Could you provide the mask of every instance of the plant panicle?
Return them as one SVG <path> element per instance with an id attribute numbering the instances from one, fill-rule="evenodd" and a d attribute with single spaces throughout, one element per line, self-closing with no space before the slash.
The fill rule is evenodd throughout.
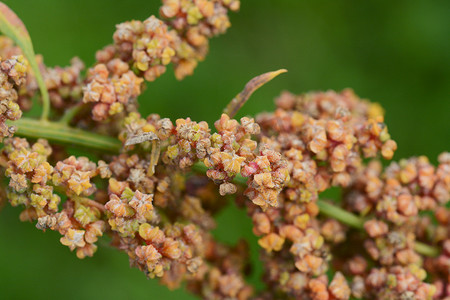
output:
<path id="1" fill-rule="evenodd" d="M 155 114 L 140 116 L 137 100 L 147 82 L 153 82 L 172 64 L 177 79 L 190 75 L 207 54 L 210 38 L 224 33 L 230 25 L 228 11 L 239 11 L 240 0 L 163 0 L 159 17 L 152 16 L 143 21 L 131 21 L 118 24 L 111 44 L 98 51 L 95 64 L 83 75 L 84 64 L 75 57 L 67 67 L 47 67 L 40 56 L 34 54 L 25 26 L 9 8 L 0 3 L 0 29 L 6 36 L 0 36 L 0 130 L 3 147 L 0 153 L 0 167 L 9 184 L 0 195 L 13 206 L 23 206 L 20 220 L 36 222 L 37 229 L 58 231 L 61 235 L 60 242 L 82 258 L 94 256 L 99 238 L 111 236 L 111 244 L 129 256 L 130 264 L 172 289 L 186 283 L 189 290 L 205 299 L 351 299 L 449 299 L 448 287 L 450 252 L 449 202 L 450 198 L 450 153 L 442 152 L 435 167 L 423 156 L 400 160 L 383 167 L 382 159 L 391 160 L 397 147 L 384 122 L 384 112 L 380 105 L 359 98 L 352 90 L 316 92 L 299 95 L 283 92 L 275 101 L 275 111 L 237 120 L 233 118 L 255 90 L 287 70 L 283 69 L 254 77 L 230 103 L 215 123 L 195 122 L 189 118 L 172 121 Z M 256 292 L 246 280 L 249 268 L 249 246 L 244 240 L 234 245 L 219 243 L 210 232 L 216 225 L 214 217 L 227 203 L 233 193 L 238 206 L 246 209 L 253 223 L 253 233 L 259 238 L 266 290 Z M 43 118 L 39 120 L 21 117 L 29 108 L 39 89 L 43 102 Z M 67 155 L 69 144 L 93 150 L 91 158 Z M 322 192 L 335 187 L 342 191 L 340 201 L 324 200 Z M 427 215 L 429 210 L 435 214 L 435 221 Z"/>

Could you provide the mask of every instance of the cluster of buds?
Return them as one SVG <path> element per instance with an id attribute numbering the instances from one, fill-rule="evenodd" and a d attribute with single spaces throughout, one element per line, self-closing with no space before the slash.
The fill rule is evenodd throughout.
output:
<path id="1" fill-rule="evenodd" d="M 309 283 L 314 276 L 323 276 L 328 269 L 330 254 L 329 245 L 324 241 L 327 232 L 344 231 L 337 225 L 337 230 L 329 225 L 323 225 L 324 231 L 317 220 L 319 209 L 313 201 L 305 205 L 294 203 L 280 197 L 278 207 L 271 207 L 264 211 L 260 208 L 249 204 L 248 209 L 253 221 L 253 232 L 258 236 L 262 236 L 257 243 L 264 249 L 263 259 L 266 271 L 264 279 L 272 288 L 274 293 L 278 290 L 296 297 L 309 293 L 317 292 L 317 283 Z M 322 284 L 325 292 L 327 291 L 327 281 L 319 280 Z M 312 299 L 323 299 L 318 297 Z M 325 234 L 322 237 L 322 230 Z"/>
<path id="2" fill-rule="evenodd" d="M 353 185 L 349 188 L 350 192 L 345 199 L 349 204 L 353 210 L 359 213 L 363 212 L 375 211 L 389 221 L 398 225 L 406 222 L 413 217 L 417 216 L 420 211 L 433 210 L 440 206 L 444 205 L 448 202 L 450 197 L 449 190 L 450 172 L 449 153 L 442 153 L 439 158 L 440 165 L 436 168 L 429 163 L 428 158 L 423 156 L 406 160 L 402 160 L 398 163 L 395 162 L 388 166 L 383 173 L 380 161 L 372 161 L 364 168 L 360 170 Z"/>
<path id="3" fill-rule="evenodd" d="M 190 167 L 199 159 L 203 159 L 206 155 L 211 143 L 210 141 L 211 137 L 209 126 L 206 122 L 202 122 L 198 123 L 193 121 L 189 118 L 185 119 L 180 119 L 176 120 L 176 127 L 171 124 L 167 127 L 174 129 L 174 132 L 169 142 L 171 144 L 167 147 L 167 151 L 163 155 L 162 159 L 166 163 L 175 165 L 181 169 L 186 169 Z"/>
<path id="4" fill-rule="evenodd" d="M 206 174 L 211 179 L 220 186 L 220 195 L 235 194 L 238 188 L 231 182 L 238 174 L 249 178 L 246 193 L 254 203 L 264 208 L 271 206 L 277 206 L 277 196 L 289 177 L 285 162 L 279 153 L 261 146 L 258 154 L 256 151 L 258 143 L 250 138 L 259 133 L 259 126 L 251 119 L 246 117 L 242 118 L 240 123 L 230 118 L 227 114 L 222 114 L 221 118 L 215 122 L 217 133 L 211 134 L 207 122 L 194 122 L 189 119 L 177 119 L 174 131 L 174 138 L 169 139 L 169 145 L 163 156 L 163 161 L 168 164 L 174 164 L 181 169 L 187 169 L 200 160 L 209 169 Z"/>
<path id="5" fill-rule="evenodd" d="M 246 242 L 241 240 L 233 247 L 224 245 L 214 241 L 210 235 L 204 236 L 205 252 L 205 261 L 209 264 L 203 264 L 196 274 L 188 279 L 188 283 L 187 288 L 198 295 L 202 295 L 204 299 L 237 299 L 242 300 L 249 299 L 253 293 L 252 287 L 247 284 L 243 275 L 248 267 L 248 246 Z"/>
<path id="6" fill-rule="evenodd" d="M 154 175 L 149 160 L 146 154 L 143 158 L 136 154 L 130 155 L 124 153 L 115 157 L 108 165 L 103 161 L 100 162 L 99 170 L 102 178 L 110 178 L 110 187 L 117 187 L 117 196 L 121 196 L 123 185 L 133 190 L 152 195 L 154 204 L 161 207 L 166 207 L 169 201 L 174 200 L 175 196 L 169 188 L 172 183 L 182 179 L 177 173 L 173 173 L 174 176 L 170 176 L 162 172 Z M 121 183 L 117 183 L 118 179 Z"/>
<path id="7" fill-rule="evenodd" d="M 377 262 L 385 268 L 379 270 L 373 269 L 365 281 L 361 278 L 361 274 L 352 274 L 360 276 L 353 279 L 365 283 L 357 285 L 361 291 L 356 291 L 355 296 L 365 291 L 369 293 L 379 293 L 386 299 L 393 297 L 405 297 L 409 295 L 418 299 L 429 299 L 433 293 L 436 299 L 443 299 L 449 295 L 444 282 L 437 278 L 448 277 L 450 265 L 449 255 L 444 251 L 439 257 L 427 259 L 423 265 L 423 258 L 414 250 L 414 242 L 418 239 L 440 244 L 445 250 L 445 243 L 449 236 L 448 221 L 449 215 L 447 206 L 450 199 L 450 166 L 449 153 L 442 153 L 438 158 L 439 166 L 435 167 L 431 165 L 426 157 L 416 157 L 391 164 L 382 171 L 381 162 L 373 161 L 358 173 L 357 178 L 349 189 L 344 198 L 350 210 L 371 216 L 371 220 L 367 221 L 364 226 L 370 238 L 363 243 L 371 259 Z M 435 211 L 438 225 L 432 224 L 429 218 L 421 214 L 427 211 Z M 427 273 L 437 283 L 433 286 L 423 282 Z"/>
<path id="8" fill-rule="evenodd" d="M 394 266 L 387 269 L 385 268 L 378 269 L 373 268 L 365 280 L 365 289 L 367 289 L 367 293 L 370 297 L 382 300 L 393 299 L 432 299 L 437 289 L 432 285 L 422 282 L 426 275 L 426 273 L 422 270 L 412 267 L 407 268 L 399 266 Z M 359 295 L 363 294 L 363 284 L 359 284 L 357 290 L 354 294 Z"/>
<path id="9" fill-rule="evenodd" d="M 36 60 L 43 77 L 45 85 L 48 91 L 50 99 L 54 108 L 60 113 L 69 107 L 77 103 L 80 99 L 82 95 L 82 75 L 81 73 L 84 69 L 84 64 L 78 57 L 74 57 L 71 61 L 71 65 L 66 67 L 49 67 L 44 64 L 43 59 L 41 55 L 36 55 Z M 16 83 L 15 88 L 17 92 L 16 102 L 19 104 L 21 111 L 26 111 L 30 109 L 32 105 L 32 98 L 37 96 L 39 88 L 35 76 L 30 70 L 28 63 L 21 58 L 20 63 L 25 64 L 25 68 L 19 66 L 21 75 L 20 84 Z M 22 57 L 23 54 L 21 49 L 15 45 L 11 39 L 5 36 L 0 36 L 0 57 L 10 57 L 13 59 L 18 57 Z"/>
<path id="10" fill-rule="evenodd" d="M 92 118 L 97 121 L 104 120 L 123 111 L 125 107 L 132 106 L 131 104 L 141 92 L 141 85 L 143 79 L 135 75 L 129 68 L 128 64 L 118 59 L 113 59 L 107 64 L 97 64 L 94 68 L 89 70 L 88 79 L 88 83 L 84 90 L 83 102 L 88 103 L 93 102 L 94 106 L 92 110 Z"/>
<path id="11" fill-rule="evenodd" d="M 63 236 L 60 242 L 72 250 L 77 249 L 77 257 L 82 258 L 93 255 L 97 248 L 94 244 L 103 233 L 105 229 L 105 223 L 101 220 L 102 206 L 95 202 L 81 197 L 76 197 L 83 191 L 85 195 L 93 192 L 88 192 L 82 176 L 83 172 L 87 174 L 96 172 L 95 165 L 84 158 L 77 159 L 73 156 L 62 162 L 58 162 L 54 169 L 47 161 L 53 150 L 46 140 L 39 140 L 31 146 L 25 139 L 13 138 L 5 141 L 5 146 L 2 153 L 2 162 L 6 162 L 6 174 L 10 179 L 10 189 L 6 195 L 13 206 L 24 205 L 26 209 L 21 213 L 20 220 L 38 220 L 37 228 L 44 230 L 48 228 L 59 231 Z M 66 195 L 71 197 L 66 202 L 63 208 L 60 212 L 58 206 L 61 201 L 60 196 L 54 191 L 55 187 L 66 191 Z"/>
<path id="12" fill-rule="evenodd" d="M 235 11 L 240 9 L 240 0 L 190 0 L 186 1 L 180 0 L 163 0 L 163 5 L 160 9 L 161 16 L 167 20 L 167 24 L 177 32 L 177 38 L 174 47 L 176 54 L 173 58 L 175 69 L 175 76 L 180 79 L 192 74 L 198 62 L 204 59 L 208 51 L 209 45 L 209 39 L 225 32 L 231 25 L 227 14 L 228 10 Z"/>
<path id="13" fill-rule="evenodd" d="M 8 198 L 13 206 L 24 205 L 26 209 L 22 213 L 20 218 L 23 220 L 31 220 L 56 212 L 60 201 L 60 197 L 54 193 L 51 184 L 51 179 L 54 168 L 46 161 L 52 152 L 51 148 L 46 140 L 39 140 L 31 146 L 25 139 L 17 138 L 13 138 L 4 140 L 4 147 L 2 151 L 2 164 L 6 169 L 5 175 L 10 178 L 9 185 L 10 189 L 7 193 Z"/>
<path id="14" fill-rule="evenodd" d="M 0 60 L 0 141 L 2 141 L 4 137 L 9 137 L 13 135 L 15 131 L 15 127 L 6 125 L 6 120 L 17 120 L 22 116 L 22 112 L 18 103 L 18 87 L 24 84 L 27 71 L 27 63 L 23 56 L 14 56 L 6 60 Z"/>
<path id="15" fill-rule="evenodd" d="M 166 66 L 173 61 L 175 68 L 175 76 L 180 80 L 187 76 L 192 74 L 199 61 L 204 59 L 208 50 L 208 39 L 225 32 L 230 25 L 227 14 L 228 10 L 236 11 L 240 8 L 239 1 L 195 0 L 184 1 L 176 0 L 164 1 L 160 11 L 166 22 L 152 16 L 144 21 L 132 21 L 119 24 L 113 36 L 115 43 L 97 52 L 96 56 L 98 64 L 90 70 L 83 98 L 84 102 L 98 102 L 93 111 L 94 120 L 100 121 L 123 110 L 125 105 L 140 94 L 140 85 L 144 77 L 145 81 L 154 81 L 166 71 Z M 137 75 L 128 69 L 131 64 Z"/>
<path id="16" fill-rule="evenodd" d="M 391 270 L 411 270 L 417 281 L 417 286 L 411 287 L 407 294 L 413 292 L 417 299 L 429 299 L 434 294 L 435 288 L 424 281 L 426 272 L 422 265 L 422 258 L 414 249 L 416 238 L 414 233 L 418 220 L 415 216 L 421 211 L 436 209 L 439 205 L 444 206 L 449 200 L 449 172 L 447 154 L 441 154 L 439 167 L 434 169 L 424 157 L 402 161 L 398 164 L 394 163 L 382 174 L 381 164 L 376 159 L 365 166 L 363 158 L 375 157 L 379 154 L 386 159 L 392 158 L 396 145 L 390 138 L 383 120 L 381 108 L 357 97 L 348 89 L 339 94 L 334 92 L 314 93 L 298 96 L 285 92 L 276 100 L 277 110 L 272 114 L 262 114 L 256 119 L 262 130 L 261 142 L 266 144 L 286 157 L 290 178 L 278 199 L 278 206 L 263 211 L 249 205 L 249 212 L 253 220 L 255 234 L 262 236 L 258 243 L 265 249 L 266 274 L 265 279 L 274 291 L 280 291 L 298 297 L 307 292 L 312 299 L 348 299 L 351 293 L 356 297 L 374 297 L 379 290 L 372 289 L 364 278 L 367 260 L 359 255 L 355 261 L 349 263 L 354 279 L 352 283 L 347 283 L 344 276 L 336 274 L 332 282 L 328 283 L 325 275 L 330 257 L 330 246 L 336 247 L 349 237 L 345 227 L 335 220 L 317 221 L 318 208 L 315 203 L 320 193 L 332 186 L 342 186 L 347 191 L 344 198 L 350 209 L 366 215 L 372 213 L 377 217 L 365 223 L 365 228 L 370 238 L 364 244 L 370 259 Z M 442 270 L 446 260 L 442 257 L 438 264 L 437 259 L 430 262 L 434 269 Z M 404 291 L 397 286 L 396 294 L 390 289 L 386 289 L 387 295 L 403 295 Z M 442 231 L 444 239 L 449 231 Z M 320 276 L 312 280 L 311 275 Z"/>
<path id="17" fill-rule="evenodd" d="M 188 274 L 196 273 L 203 263 L 201 257 L 197 254 L 202 254 L 203 248 L 203 242 L 202 237 L 193 224 L 187 225 L 176 224 L 167 226 L 162 231 L 159 227 L 155 227 L 146 223 L 139 226 L 139 237 L 144 240 L 144 246 L 139 245 L 134 249 L 134 253 L 129 253 L 130 258 L 132 265 L 136 265 L 151 277 L 162 277 L 166 270 L 176 270 L 181 271 L 177 274 L 172 271 L 168 271 L 163 281 L 167 282 L 169 286 L 177 287 Z"/>
<path id="18" fill-rule="evenodd" d="M 133 238 L 138 230 L 140 225 L 146 222 L 152 223 L 154 224 L 159 222 L 159 218 L 155 211 L 152 203 L 153 195 L 145 194 L 138 191 L 133 192 L 128 186 L 126 182 L 120 182 L 111 178 L 109 183 L 110 199 L 104 206 L 110 213 L 108 221 L 111 227 L 111 229 L 119 233 L 121 237 L 129 237 Z"/>
<path id="19" fill-rule="evenodd" d="M 82 94 L 81 72 L 84 68 L 84 65 L 80 59 L 76 57 L 71 60 L 71 65 L 67 67 L 61 67 L 57 66 L 53 68 L 46 66 L 43 62 L 43 57 L 37 54 L 35 58 L 41 72 L 53 106 L 60 113 L 77 102 Z M 17 93 L 15 97 L 17 103 L 22 111 L 26 111 L 30 109 L 32 105 L 32 99 L 37 96 L 39 88 L 36 79 L 27 62 L 22 58 L 23 54 L 22 50 L 14 44 L 13 40 L 5 36 L 0 36 L 0 57 L 16 58 L 21 56 L 21 63 L 27 63 L 25 68 L 19 66 L 21 75 L 20 84 L 15 86 Z"/>
<path id="20" fill-rule="evenodd" d="M 177 37 L 174 31 L 170 31 L 168 27 L 165 23 L 154 16 L 152 16 L 143 22 L 137 21 L 126 22 L 118 25 L 113 37 L 120 58 L 125 61 L 132 61 L 134 66 L 143 76 L 148 81 L 154 81 L 166 71 L 166 66 L 172 61 L 172 57 L 175 55 L 174 44 Z M 101 61 L 109 60 L 112 56 L 111 48 L 107 48 L 97 53 L 97 58 Z"/>
<path id="21" fill-rule="evenodd" d="M 97 175 L 97 168 L 95 163 L 89 161 L 89 159 L 85 157 L 80 157 L 70 156 L 70 157 L 62 161 L 57 162 L 52 178 L 53 184 L 59 186 L 64 186 L 69 193 L 77 195 L 90 196 L 95 192 L 96 188 L 91 182 L 91 178 Z"/>
<path id="22" fill-rule="evenodd" d="M 105 205 L 109 224 L 112 230 L 117 233 L 117 238 L 120 248 L 128 253 L 131 265 L 136 266 L 143 271 L 150 277 L 163 277 L 166 271 L 173 269 L 179 270 L 179 264 L 183 265 L 183 271 L 173 275 L 170 271 L 166 276 L 170 278 L 165 279 L 169 285 L 177 286 L 185 276 L 186 272 L 195 273 L 202 263 L 201 257 L 196 255 L 203 253 L 202 236 L 195 225 L 166 224 L 162 230 L 157 225 L 162 222 L 153 205 L 153 195 L 130 190 L 127 182 L 120 182 L 114 179 L 110 179 L 109 186 L 109 200 Z M 180 278 L 176 280 L 168 280 L 175 276 Z"/>
<path id="23" fill-rule="evenodd" d="M 61 67 L 57 66 L 53 68 L 45 68 L 43 75 L 50 99 L 54 108 L 64 111 L 68 107 L 74 105 L 82 96 L 83 92 L 82 90 L 81 73 L 84 69 L 84 63 L 78 58 L 76 57 L 71 60 L 71 65 L 66 67 Z"/>
<path id="24" fill-rule="evenodd" d="M 339 94 L 333 91 L 322 93 L 311 93 L 299 96 L 285 92 L 276 100 L 277 110 L 272 114 L 262 114 L 256 118 L 261 127 L 264 134 L 262 141 L 271 145 L 273 149 L 278 150 L 287 158 L 291 179 L 288 188 L 285 193 L 290 201 L 307 202 L 316 200 L 319 193 L 332 186 L 340 186 L 345 187 L 351 184 L 352 178 L 351 174 L 362 167 L 362 158 L 373 157 L 379 152 L 387 159 L 392 158 L 393 152 L 396 148 L 396 143 L 390 138 L 383 120 L 382 111 L 378 105 L 360 99 L 350 90 L 345 90 Z"/>
<path id="25" fill-rule="evenodd" d="M 60 240 L 61 244 L 68 246 L 71 251 L 76 250 L 76 254 L 78 258 L 82 259 L 88 256 L 93 256 L 97 249 L 97 245 L 94 244 L 98 239 L 106 231 L 106 224 L 101 218 L 104 208 L 93 201 L 75 197 L 66 201 L 63 208 L 60 212 L 39 218 L 36 227 L 42 230 L 50 229 L 58 231 L 63 236 Z"/>
<path id="26" fill-rule="evenodd" d="M 247 183 L 248 187 L 244 193 L 252 202 L 260 207 L 264 210 L 271 206 L 276 208 L 278 205 L 278 195 L 284 186 L 289 180 L 289 173 L 286 162 L 282 157 L 280 153 L 270 149 L 260 149 L 260 155 L 246 165 L 241 173 L 245 177 L 250 177 Z"/>

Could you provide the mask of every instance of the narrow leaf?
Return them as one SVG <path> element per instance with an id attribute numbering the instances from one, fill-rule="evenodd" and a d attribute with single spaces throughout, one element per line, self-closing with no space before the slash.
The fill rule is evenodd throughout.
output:
<path id="1" fill-rule="evenodd" d="M 16 44 L 20 44 L 22 42 L 27 41 L 27 42 L 31 40 L 29 36 L 28 32 L 25 26 L 18 16 L 6 5 L 0 1 L 0 29 L 4 34 L 13 39 Z"/>
<path id="2" fill-rule="evenodd" d="M 233 117 L 247 101 L 254 92 L 259 88 L 280 74 L 287 72 L 287 69 L 281 69 L 276 71 L 265 73 L 254 78 L 249 81 L 246 85 L 243 91 L 233 98 L 224 110 L 224 113 L 231 117 Z"/>
<path id="3" fill-rule="evenodd" d="M 20 19 L 7 5 L 0 1 L 0 31 L 14 41 L 21 49 L 24 55 L 27 59 L 35 76 L 37 82 L 42 95 L 43 105 L 43 109 L 41 119 L 47 120 L 50 108 L 50 102 L 48 92 L 44 81 L 40 72 L 38 64 L 36 60 L 32 43 L 26 27 Z"/>

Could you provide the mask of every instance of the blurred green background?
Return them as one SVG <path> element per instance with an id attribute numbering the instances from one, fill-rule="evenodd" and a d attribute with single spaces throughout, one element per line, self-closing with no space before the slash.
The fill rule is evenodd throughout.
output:
<path id="1" fill-rule="evenodd" d="M 314 90 L 353 88 L 358 95 L 381 103 L 387 111 L 386 121 L 399 147 L 394 159 L 423 154 L 429 156 L 434 163 L 439 152 L 450 149 L 450 0 L 425 1 L 403 0 L 397 1 L 243 0 L 240 13 L 231 15 L 232 26 L 226 35 L 212 40 L 210 55 L 196 70 L 195 74 L 181 82 L 175 80 L 171 71 L 152 84 L 140 98 L 142 114 L 155 113 L 172 118 L 186 117 L 213 122 L 230 99 L 239 92 L 250 78 L 267 71 L 286 67 L 289 71 L 255 93 L 239 115 L 250 114 L 273 109 L 273 99 L 283 89 L 298 93 Z M 171 292 L 153 280 L 148 280 L 136 269 L 129 269 L 127 255 L 107 247 L 100 247 L 94 258 L 80 260 L 64 246 L 59 243 L 59 234 L 52 232 L 41 233 L 31 224 L 18 221 L 19 208 L 6 207 L 0 213 L 0 299 L 196 299 L 182 290 Z M 88 66 L 93 63 L 96 50 L 111 42 L 115 24 L 132 19 L 143 19 L 158 12 L 159 1 L 64 0 L 6 0 L 7 4 L 22 18 L 30 33 L 37 53 L 43 53 L 46 65 L 66 65 L 73 56 L 79 56 Z M 251 240 L 252 261 L 257 262 L 257 245 L 251 231 L 251 225 L 244 212 L 231 206 L 219 216 L 216 237 L 225 242 L 234 243 L 240 238 Z M 259 268 L 252 282 L 257 281 Z"/>

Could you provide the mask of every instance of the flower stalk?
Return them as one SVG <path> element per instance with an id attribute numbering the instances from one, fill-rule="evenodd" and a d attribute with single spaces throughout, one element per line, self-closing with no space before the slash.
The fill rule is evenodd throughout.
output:
<path id="1" fill-rule="evenodd" d="M 74 145 L 82 147 L 86 147 L 90 149 L 102 151 L 110 153 L 118 153 L 122 146 L 121 142 L 117 139 L 89 132 L 79 129 L 70 127 L 64 124 L 57 122 L 51 122 L 26 118 L 22 118 L 22 119 L 9 123 L 17 127 L 16 135 L 34 139 L 43 138 L 58 143 Z"/>
<path id="2" fill-rule="evenodd" d="M 59 123 L 66 125 L 69 125 L 70 123 L 78 113 L 82 110 L 83 106 L 81 105 L 84 103 L 78 103 L 78 104 L 66 110 L 66 111 L 59 121 Z"/>

